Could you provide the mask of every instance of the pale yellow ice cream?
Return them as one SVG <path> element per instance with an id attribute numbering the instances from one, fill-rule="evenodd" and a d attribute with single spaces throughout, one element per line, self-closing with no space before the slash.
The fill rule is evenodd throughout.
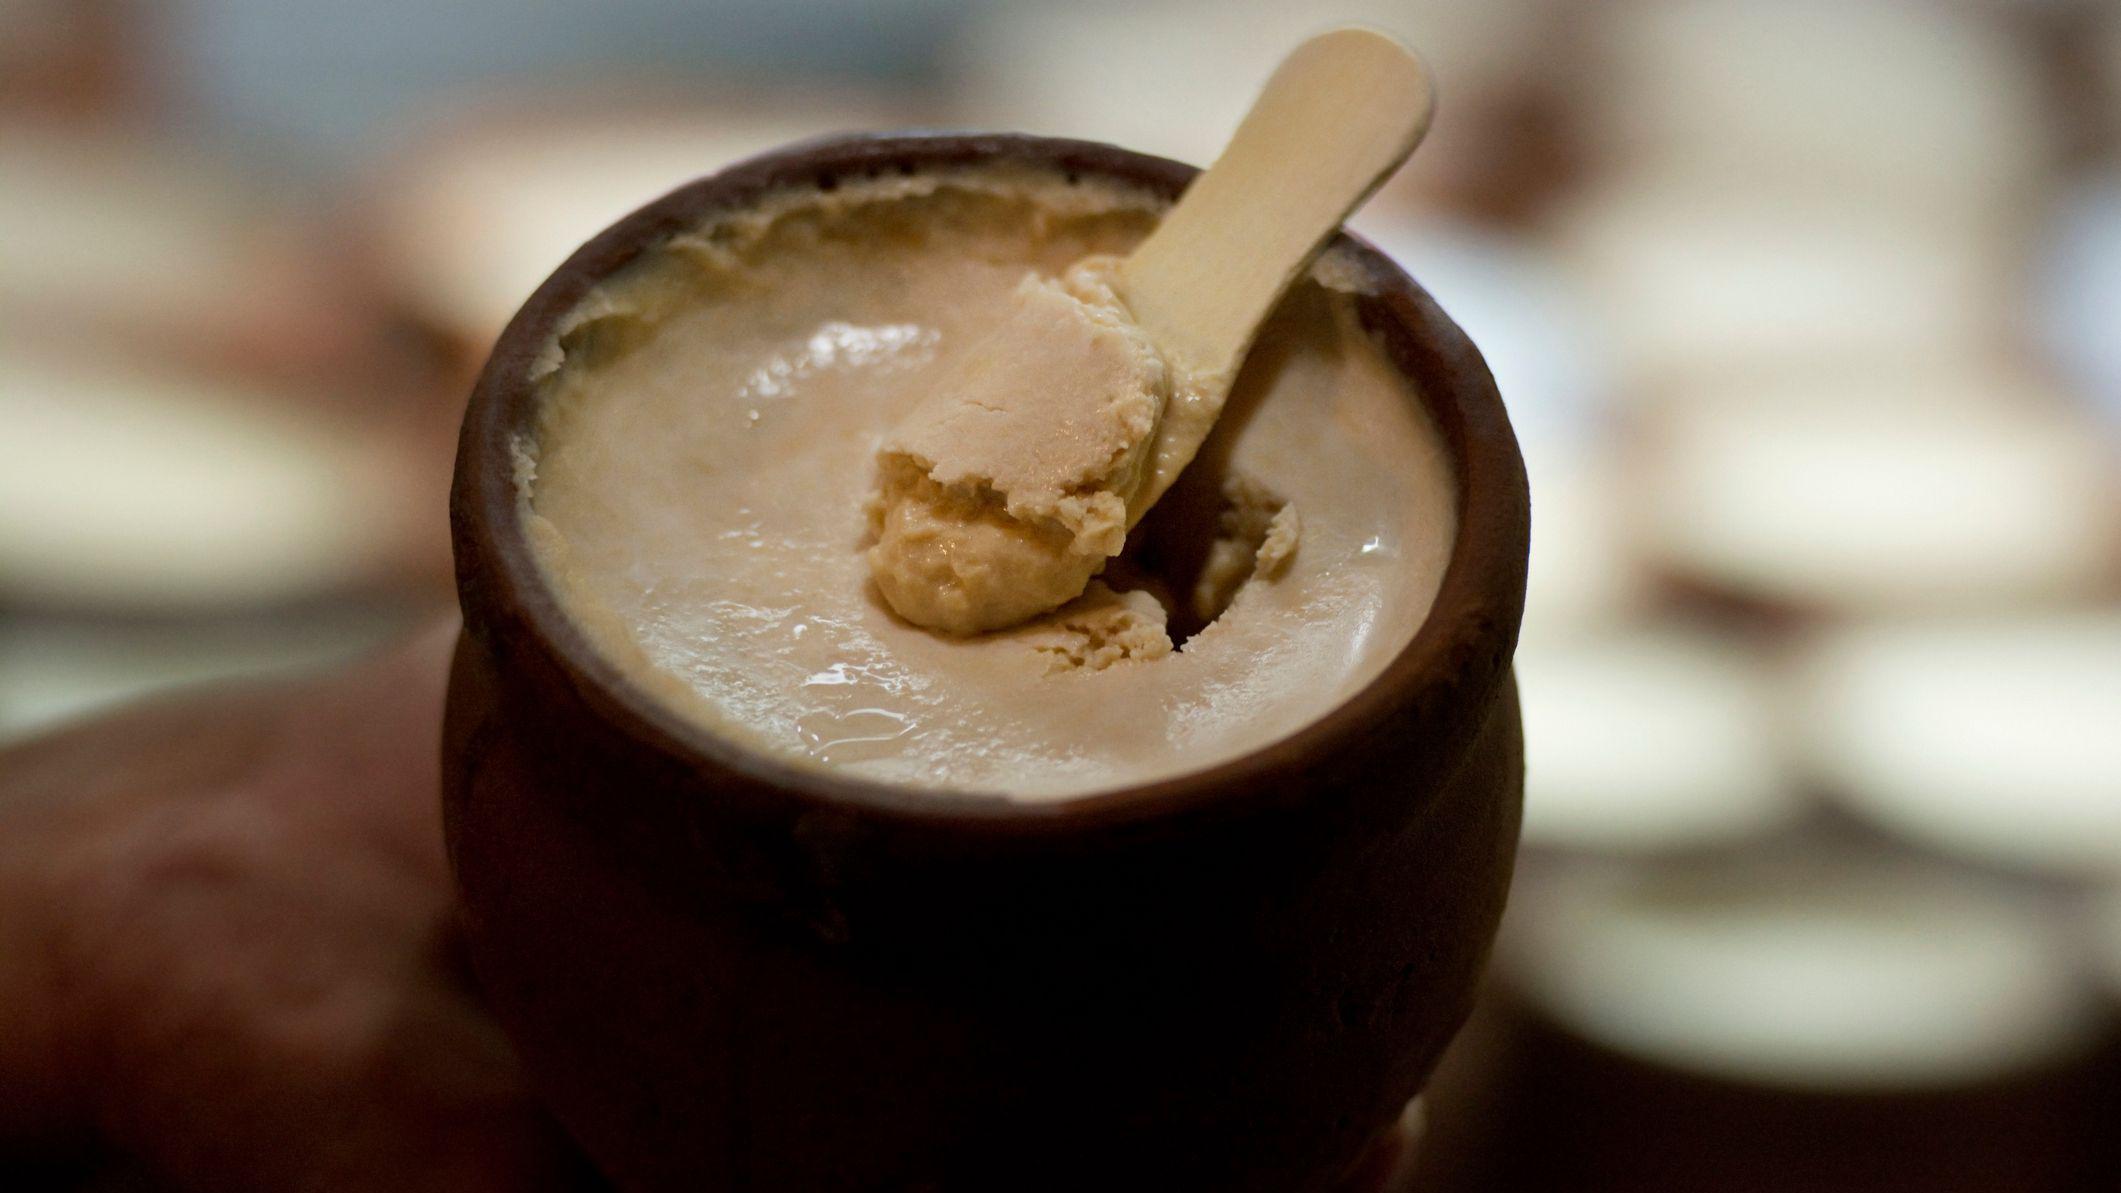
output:
<path id="1" fill-rule="evenodd" d="M 1126 506 L 1159 482 L 1139 437 L 1163 393 L 1165 428 L 1187 413 L 1116 323 L 1028 344 L 1023 358 L 971 360 L 1014 321 L 1066 302 L 1099 307 L 1098 259 L 1125 256 L 1164 205 L 1148 192 L 1018 167 L 969 167 L 796 190 L 677 236 L 592 292 L 569 318 L 536 371 L 543 417 L 519 447 L 519 476 L 533 542 L 555 597 L 593 644 L 641 690 L 734 750 L 882 781 L 1049 800 L 1177 775 L 1251 752 L 1312 722 L 1369 682 L 1410 640 L 1428 612 L 1455 534 L 1455 482 L 1440 438 L 1415 394 L 1362 325 L 1349 292 L 1359 273 L 1329 253 L 1266 324 L 1199 458 L 1128 532 Z M 933 633 L 896 616 L 871 578 L 871 550 L 917 552 L 920 516 L 950 516 L 943 493 L 882 507 L 877 487 L 963 484 L 976 475 L 992 479 L 1053 533 L 1035 549 L 1082 547 L 1084 594 L 1019 626 L 970 637 Z M 1028 373 L 1071 358 L 1114 384 L 1084 390 L 1085 405 L 1014 455 L 1007 436 L 949 437 L 949 428 L 985 415 L 945 402 L 978 369 Z M 898 459 L 922 481 L 878 476 Z"/>
<path id="2" fill-rule="evenodd" d="M 872 510 L 877 541 L 868 554 L 874 580 L 893 610 L 916 624 L 953 634 L 970 634 L 1017 624 L 1081 595 L 1090 579 L 1124 547 L 1127 530 L 1147 507 L 1157 433 L 1174 388 L 1185 386 L 1130 317 L 1111 285 L 1116 258 L 1095 256 L 1054 280 L 1030 273 L 1015 288 L 993 333 L 969 348 L 942 373 L 938 386 L 887 439 L 878 455 L 879 488 Z"/>

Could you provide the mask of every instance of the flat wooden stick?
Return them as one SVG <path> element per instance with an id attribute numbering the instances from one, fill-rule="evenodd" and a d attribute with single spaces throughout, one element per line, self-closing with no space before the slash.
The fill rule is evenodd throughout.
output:
<path id="1" fill-rule="evenodd" d="M 1198 178 L 1121 269 L 1121 297 L 1168 361 L 1226 391 L 1261 322 L 1347 216 L 1405 161 L 1430 127 L 1435 98 L 1428 72 L 1412 52 L 1381 32 L 1345 27 L 1305 41 L 1281 63 L 1216 163 Z"/>
<path id="2" fill-rule="evenodd" d="M 1131 529 L 1190 463 L 1213 428 L 1258 326 L 1344 218 L 1404 161 L 1429 127 L 1434 99 L 1426 71 L 1409 51 L 1381 33 L 1348 27 L 1306 41 L 1278 67 L 1216 164 L 1201 175 L 1117 271 L 1118 298 L 1175 375 L 1151 418 L 1112 405 L 1129 394 L 1097 389 L 1145 383 L 1131 343 L 1123 361 L 1091 339 L 1095 313 L 1071 312 L 1068 296 L 1046 282 L 1044 305 L 1019 304 L 983 345 L 969 351 L 974 373 L 934 390 L 902 426 L 894 453 L 935 489 L 939 475 L 981 479 L 990 491 L 1026 493 L 1024 510 L 1060 510 L 1062 501 L 1099 502 L 1091 550 L 1064 536 L 997 533 L 991 524 L 923 513 L 919 534 L 897 532 L 898 510 L 931 501 L 919 487 L 880 479 L 880 496 L 891 509 L 869 554 L 872 576 L 888 604 L 911 621 L 949 633 L 971 634 L 1018 623 L 1079 595 L 1120 544 L 1111 536 L 1119 498 Z M 977 432 L 963 432 L 967 410 L 977 410 Z M 949 563 L 947 579 L 936 579 L 938 556 Z M 1083 477 L 1094 478 L 1099 491 L 1085 495 Z M 983 383 L 997 392 L 966 393 Z M 1042 335 L 1059 349 L 1041 350 Z"/>

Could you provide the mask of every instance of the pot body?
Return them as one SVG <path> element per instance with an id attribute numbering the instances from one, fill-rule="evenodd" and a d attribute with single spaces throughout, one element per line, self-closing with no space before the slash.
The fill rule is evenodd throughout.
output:
<path id="1" fill-rule="evenodd" d="M 602 1167 L 628 1189 L 803 1190 L 1183 1189 L 1287 1192 L 1336 1188 L 1396 1121 L 1465 1015 L 1505 898 L 1516 840 L 1522 766 L 1516 695 L 1507 668 L 1522 602 L 1526 509 L 1521 464 L 1484 366 L 1439 310 L 1383 260 L 1363 316 L 1416 381 L 1461 467 L 1461 540 L 1429 624 L 1354 707 L 1238 763 L 1152 787 L 1048 805 L 877 790 L 823 774 L 788 772 L 659 719 L 586 653 L 535 581 L 502 484 L 509 440 L 528 418 L 527 364 L 557 315 L 656 236 L 767 187 L 836 170 L 1014 156 L 1179 190 L 1190 170 L 1106 147 L 1019 137 L 907 137 L 812 143 L 684 188 L 593 240 L 536 295 L 499 343 L 468 416 L 452 513 L 465 624 L 449 695 L 444 765 L 446 826 L 474 968 L 544 1097 Z"/>

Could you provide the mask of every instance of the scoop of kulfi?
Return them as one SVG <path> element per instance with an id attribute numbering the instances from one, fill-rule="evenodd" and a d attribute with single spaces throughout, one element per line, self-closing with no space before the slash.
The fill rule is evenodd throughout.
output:
<path id="1" fill-rule="evenodd" d="M 1016 624 L 1073 600 L 1124 544 L 1127 530 L 1153 497 L 1148 485 L 1157 433 L 1175 386 L 1172 372 L 1112 289 L 1116 258 L 1091 258 L 1056 279 L 1026 276 L 991 336 L 968 350 L 878 450 L 878 490 L 871 501 L 870 572 L 883 598 L 905 619 L 940 632 L 968 635 Z"/>

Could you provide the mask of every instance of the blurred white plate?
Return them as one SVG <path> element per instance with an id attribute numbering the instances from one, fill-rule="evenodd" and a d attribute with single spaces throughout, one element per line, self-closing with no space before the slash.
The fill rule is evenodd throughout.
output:
<path id="1" fill-rule="evenodd" d="M 1817 855 L 1785 865 L 1657 873 L 1574 870 L 1516 891 L 1499 955 L 1505 971 L 1530 1001 L 1566 1027 L 1609 1048 L 1651 1063 L 1736 1081 L 1819 1090 L 1899 1091 L 1949 1088 L 2030 1070 L 2086 1047 L 2099 1029 L 2095 998 L 2078 971 L 2079 959 L 2062 927 L 2037 906 L 1935 875 Z"/>
<path id="2" fill-rule="evenodd" d="M 236 176 L 205 152 L 118 134 L 11 126 L 0 129 L 0 271 L 0 313 L 16 326 L 25 321 L 90 325 L 175 338 L 264 318 L 259 272 L 265 205 Z"/>
<path id="3" fill-rule="evenodd" d="M 1852 626 L 1824 634 L 1804 651 L 1792 707 L 1801 711 L 1803 749 L 1809 771 L 1852 809 L 1886 829 L 1933 848 L 2024 871 L 2121 881 L 2121 612 L 2064 616 L 2027 616 Z"/>
<path id="4" fill-rule="evenodd" d="M 2106 590 L 2121 567 L 2121 474 L 2114 445 L 2064 411 L 1999 407 L 1854 408 L 1811 405 L 1720 406 L 1666 409 L 1646 432 L 1637 513 L 1646 542 L 1660 568 L 1723 591 L 1812 611 L 1876 611 L 1980 607 L 2068 598 Z"/>
<path id="5" fill-rule="evenodd" d="M 1802 810 L 1776 741 L 1772 698 L 1760 660 L 1742 641 L 1699 631 L 1664 627 L 1564 643 L 1528 642 L 1516 659 L 1525 726 L 1526 780 L 1523 837 L 1528 846 L 1622 854 L 1644 854 L 1730 846 L 1765 836 L 1792 823 Z"/>
<path id="6" fill-rule="evenodd" d="M 2054 150 L 2038 61 L 2000 23 L 1949 4 L 1831 0 L 1635 0 L 1603 6 L 1594 28 L 1592 65 L 1580 94 L 1595 153 L 1610 171 L 1640 175 L 1668 173 L 1717 180 L 1774 199 L 1807 198 L 1825 192 L 1899 213 L 1984 217 L 2008 215 L 2035 192 Z"/>
<path id="7" fill-rule="evenodd" d="M 1559 259 L 1588 308 L 1598 312 L 1609 349 L 1634 386 L 1624 397 L 1741 371 L 1765 373 L 1786 369 L 1908 367 L 1938 358 L 1985 358 L 2001 351 L 2012 306 L 2011 244 L 2000 231 L 1921 217 L 1852 200 L 1823 188 L 1799 199 L 1765 196 L 1746 189 L 1646 177 L 1581 192 L 1554 213 L 1549 230 Z"/>
<path id="8" fill-rule="evenodd" d="M 311 597 L 353 582 L 376 568 L 404 527 L 368 445 L 315 413 L 303 413 L 276 398 L 125 362 L 33 353 L 17 344 L 0 345 L 0 597 L 47 606 L 175 613 L 269 604 Z"/>
<path id="9" fill-rule="evenodd" d="M 722 104 L 691 106 L 567 92 L 469 99 L 457 113 L 438 120 L 382 168 L 378 198 L 371 214 L 383 278 L 395 297 L 421 317 L 483 349 L 534 290 L 575 248 L 620 217 L 682 184 L 770 148 L 829 133 L 892 129 L 910 124 L 909 106 L 897 97 L 797 87 L 756 89 Z"/>

